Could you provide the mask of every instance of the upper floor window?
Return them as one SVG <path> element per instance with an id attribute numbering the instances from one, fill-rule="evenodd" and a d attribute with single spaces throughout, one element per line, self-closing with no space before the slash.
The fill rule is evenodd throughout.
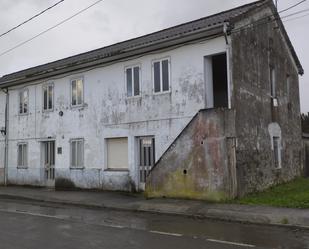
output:
<path id="1" fill-rule="evenodd" d="M 291 85 L 290 87 L 291 83 L 291 79 L 290 75 L 287 74 L 286 77 L 286 82 L 287 92 L 288 104 L 290 101 L 290 89 Z"/>
<path id="2" fill-rule="evenodd" d="M 135 67 L 130 67 L 126 68 L 125 73 L 126 71 L 126 81 L 127 93 L 127 97 L 132 97 L 141 95 L 140 94 L 140 67 L 138 66 L 133 66 Z"/>
<path id="3" fill-rule="evenodd" d="M 153 64 L 153 75 L 154 91 L 155 93 L 166 92 L 170 91 L 170 60 L 168 59 L 161 59 L 163 60 L 154 61 Z"/>
<path id="4" fill-rule="evenodd" d="M 29 97 L 29 93 L 28 89 L 26 89 L 22 90 L 19 94 L 19 113 L 22 114 L 26 114 L 28 113 Z"/>
<path id="5" fill-rule="evenodd" d="M 43 85 L 43 110 L 45 111 L 49 111 L 53 110 L 53 99 L 54 89 L 53 84 Z"/>
<path id="6" fill-rule="evenodd" d="M 274 67 L 270 67 L 270 75 L 271 91 L 271 96 L 272 98 L 276 98 L 277 97 L 276 88 L 276 71 Z"/>
<path id="7" fill-rule="evenodd" d="M 74 106 L 79 106 L 83 105 L 83 79 L 81 78 L 77 79 L 75 79 L 71 81 L 71 105 Z"/>
<path id="8" fill-rule="evenodd" d="M 17 166 L 21 168 L 25 168 L 29 165 L 27 165 L 28 155 L 28 148 L 27 143 L 19 143 L 18 146 L 18 159 Z"/>

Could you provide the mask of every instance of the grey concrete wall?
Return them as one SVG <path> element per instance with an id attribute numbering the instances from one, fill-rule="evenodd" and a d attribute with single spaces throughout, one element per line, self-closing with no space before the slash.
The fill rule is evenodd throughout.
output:
<path id="1" fill-rule="evenodd" d="M 5 137 L 0 134 L 0 185 L 4 184 L 4 163 L 5 145 Z M 1 91 L 0 92 L 0 128 L 5 127 L 5 102 L 6 102 L 5 98 L 5 94 Z"/>
<path id="2" fill-rule="evenodd" d="M 304 159 L 304 173 L 305 177 L 309 177 L 309 138 L 305 138 L 303 139 L 304 147 L 304 154 L 305 152 Z"/>
<path id="3" fill-rule="evenodd" d="M 233 106 L 236 111 L 236 133 L 238 140 L 237 152 L 238 188 L 239 195 L 244 195 L 245 193 L 262 190 L 272 185 L 291 180 L 302 173 L 302 152 L 300 117 L 300 106 L 298 73 L 283 36 L 275 21 L 266 24 L 252 26 L 232 34 L 232 57 L 231 55 L 233 90 Z M 281 135 L 282 169 L 275 168 L 272 148 L 272 136 L 274 132 Z M 272 113 L 270 73 L 269 65 L 273 65 L 276 69 L 276 86 L 279 105 Z M 236 29 L 256 20 L 272 14 L 269 8 L 264 10 L 254 13 L 235 25 Z M 290 88 L 287 90 L 286 75 L 290 74 Z"/>
<path id="4" fill-rule="evenodd" d="M 235 146 L 235 116 L 233 110 L 221 109 L 210 109 L 201 111 L 198 114 L 183 131 L 157 163 L 149 175 L 146 186 L 146 195 L 150 197 L 172 197 L 196 199 L 217 200 L 226 199 L 234 197 L 236 193 L 236 189 Z"/>

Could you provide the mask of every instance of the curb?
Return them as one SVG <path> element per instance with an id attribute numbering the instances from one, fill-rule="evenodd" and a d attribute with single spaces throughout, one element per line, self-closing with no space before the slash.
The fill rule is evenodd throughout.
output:
<path id="1" fill-rule="evenodd" d="M 108 205 L 102 205 L 90 204 L 79 202 L 59 200 L 50 198 L 38 198 L 26 196 L 20 196 L 8 194 L 0 194 L 0 199 L 31 201 L 49 204 L 58 204 L 68 206 L 80 207 L 85 208 L 91 209 L 108 210 L 120 211 L 133 212 L 139 212 L 155 214 L 161 214 L 178 216 L 191 218 L 202 219 L 209 219 L 215 221 L 234 222 L 243 224 L 247 224 L 282 227 L 287 228 L 296 229 L 309 230 L 309 225 L 295 224 L 284 224 L 272 221 L 267 215 L 258 214 L 260 215 L 246 213 L 244 216 L 244 213 L 234 211 L 230 211 L 226 213 L 226 210 L 216 210 L 214 214 L 211 210 L 203 213 L 201 212 L 179 212 L 171 211 L 160 209 L 144 208 L 140 206 L 138 207 L 124 207 Z M 282 216 L 282 220 L 286 218 Z"/>

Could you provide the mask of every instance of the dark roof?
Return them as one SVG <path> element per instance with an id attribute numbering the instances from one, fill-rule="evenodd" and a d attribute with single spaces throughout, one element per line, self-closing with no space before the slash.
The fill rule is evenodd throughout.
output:
<path id="1" fill-rule="evenodd" d="M 303 133 L 302 137 L 303 135 L 303 138 L 308 139 L 309 139 L 309 133 Z"/>
<path id="2" fill-rule="evenodd" d="M 222 35 L 223 31 L 222 26 L 226 23 L 231 21 L 235 18 L 251 10 L 261 6 L 272 0 L 261 0 L 246 5 L 193 21 L 140 37 L 84 53 L 49 63 L 24 70 L 4 76 L 0 79 L 0 86 L 4 87 L 6 86 L 25 83 L 31 81 L 50 77 L 64 73 L 115 61 L 132 56 L 137 55 L 171 46 L 177 45 L 194 40 L 200 39 L 211 36 Z M 298 59 L 295 52 L 296 59 Z"/>

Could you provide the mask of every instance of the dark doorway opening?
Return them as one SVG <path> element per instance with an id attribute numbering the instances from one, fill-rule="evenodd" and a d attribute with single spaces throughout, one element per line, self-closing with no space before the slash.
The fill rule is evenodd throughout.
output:
<path id="1" fill-rule="evenodd" d="M 213 80 L 213 86 L 214 102 L 214 106 L 215 108 L 224 107 L 228 108 L 228 87 L 227 66 L 227 60 L 225 52 L 224 54 L 220 54 L 218 55 L 212 56 L 212 60 Z"/>

